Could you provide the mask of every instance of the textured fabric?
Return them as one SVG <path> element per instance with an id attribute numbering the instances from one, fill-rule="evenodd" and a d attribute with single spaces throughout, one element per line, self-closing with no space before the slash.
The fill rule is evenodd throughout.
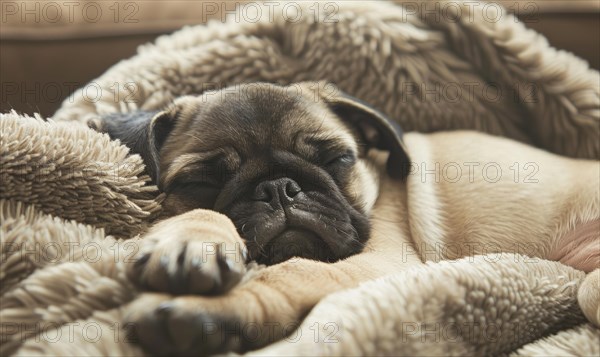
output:
<path id="1" fill-rule="evenodd" d="M 0 239 L 1 243 L 0 258 L 0 351 L 3 355 L 25 340 L 26 333 L 38 333 L 48 328 L 47 323 L 65 323 L 94 311 L 116 306 L 132 298 L 134 290 L 126 280 L 122 269 L 124 259 L 130 258 L 137 249 L 136 240 L 119 241 L 106 233 L 125 238 L 133 237 L 144 230 L 160 210 L 160 196 L 155 186 L 148 185 L 149 179 L 143 172 L 143 164 L 139 155 L 128 155 L 128 148 L 110 140 L 108 136 L 87 128 L 9 113 L 0 116 Z"/>
<path id="2" fill-rule="evenodd" d="M 40 118 L 20 117 L 14 112 L 0 116 L 0 175 L 1 179 L 0 198 L 35 206 L 42 212 L 66 219 L 88 224 L 105 229 L 108 234 L 129 237 L 138 233 L 149 218 L 160 210 L 160 205 L 156 201 L 157 187 L 146 185 L 151 179 L 143 173 L 144 167 L 140 156 L 129 156 L 128 148 L 110 140 L 108 135 L 100 134 L 89 129 L 66 123 L 46 122 Z"/>
<path id="3" fill-rule="evenodd" d="M 54 119 L 85 121 L 96 114 L 128 111 L 138 108 L 149 110 L 164 106 L 178 96 L 198 93 L 212 88 L 252 81 L 266 81 L 286 84 L 306 80 L 328 80 L 350 94 L 366 101 L 399 122 L 405 130 L 430 131 L 448 129 L 476 129 L 532 143 L 560 154 L 589 158 L 600 158 L 600 87 L 600 76 L 583 61 L 570 54 L 551 48 L 544 37 L 526 28 L 511 15 L 503 14 L 490 21 L 481 10 L 483 6 L 474 7 L 472 2 L 441 1 L 438 16 L 431 14 L 432 8 L 412 5 L 405 8 L 391 3 L 347 1 L 333 7 L 322 3 L 319 11 L 310 8 L 315 3 L 302 1 L 301 16 L 292 19 L 275 10 L 272 16 L 259 16 L 256 21 L 240 21 L 243 17 L 232 15 L 227 23 L 211 22 L 205 26 L 188 27 L 171 35 L 161 37 L 153 44 L 140 47 L 138 55 L 117 64 L 93 82 L 101 89 L 99 96 L 91 98 L 79 90 L 64 102 Z M 127 88 L 116 91 L 115 83 L 128 83 Z M 270 14 L 266 7 L 261 14 Z"/>
<path id="4" fill-rule="evenodd" d="M 2 240 L 0 284 L 3 288 L 0 303 L 0 354 L 7 355 L 30 337 L 33 342 L 39 341 L 39 336 L 51 336 L 50 331 L 65 324 L 89 317 L 94 313 L 117 307 L 133 298 L 136 291 L 125 277 L 125 264 L 137 248 L 137 240 L 118 241 L 110 236 L 105 236 L 103 230 L 71 221 L 67 221 L 37 212 L 32 206 L 25 207 L 21 203 L 13 204 L 5 200 L 0 200 L 0 218 L 2 222 L 0 232 Z"/>
<path id="5" fill-rule="evenodd" d="M 88 101 L 81 91 L 66 101 L 50 122 L 9 114 L 0 117 L 2 178 L 0 210 L 2 244 L 0 322 L 0 353 L 67 355 L 138 354 L 140 349 L 113 334 L 122 332 L 120 307 L 138 293 L 124 278 L 123 267 L 135 248 L 135 240 L 117 240 L 139 235 L 158 213 L 161 199 L 143 174 L 140 157 L 127 155 L 127 149 L 82 125 L 99 114 L 159 108 L 180 95 L 198 93 L 205 89 L 251 81 L 291 82 L 314 79 L 335 82 L 341 89 L 372 104 L 400 123 L 405 130 L 433 131 L 445 129 L 476 129 L 521 140 L 565 155 L 600 159 L 600 82 L 598 72 L 590 70 L 582 60 L 549 47 L 545 39 L 506 15 L 496 22 L 485 21 L 480 12 L 469 14 L 470 6 L 463 6 L 459 22 L 447 16 L 418 16 L 420 11 L 388 3 L 351 1 L 338 4 L 333 23 L 324 7 L 317 19 L 306 15 L 293 23 L 280 16 L 255 22 L 234 21 L 187 28 L 140 48 L 139 54 L 114 66 L 94 82 L 100 86 L 100 98 Z M 598 329 L 588 326 L 568 329 L 585 320 L 575 304 L 582 274 L 552 261 L 526 265 L 509 257 L 502 260 L 479 258 L 478 264 L 441 262 L 422 269 L 372 282 L 324 300 L 305 323 L 303 333 L 310 334 L 308 322 L 330 317 L 344 323 L 346 339 L 334 344 L 302 342 L 289 347 L 282 342 L 264 350 L 298 354 L 486 354 L 510 352 L 538 338 L 547 338 L 525 346 L 516 353 L 551 351 L 556 348 L 582 355 L 594 350 Z M 406 332 L 406 345 L 388 335 L 396 328 L 421 326 L 420 322 L 447 324 L 476 318 L 489 325 L 495 316 L 502 330 L 513 325 L 534 328 L 508 339 L 490 340 L 444 337 L 436 343 L 421 343 L 422 331 Z M 31 256 L 32 248 L 73 246 L 72 255 L 54 259 L 50 252 Z M 132 93 L 115 92 L 114 82 L 131 83 Z M 99 340 L 91 339 L 89 325 L 101 331 Z M 502 95 L 494 95 L 494 88 L 502 90 Z M 59 338 L 50 332 L 64 331 Z M 91 165 L 94 175 L 85 175 Z"/>
<path id="6" fill-rule="evenodd" d="M 585 273 L 548 261 L 532 263 L 530 257 L 507 254 L 493 260 L 488 256 L 469 257 L 459 260 L 428 264 L 425 268 L 412 269 L 404 273 L 365 283 L 357 288 L 328 296 L 312 311 L 299 328 L 300 333 L 293 334 L 287 339 L 250 354 L 267 356 L 286 355 L 324 356 L 365 355 L 486 356 L 503 354 L 547 334 L 585 321 L 577 303 L 576 292 Z M 593 340 L 580 339 L 582 349 L 593 350 Z"/>
<path id="7" fill-rule="evenodd" d="M 573 329 L 562 331 L 555 335 L 548 337 L 527 345 L 513 353 L 509 356 L 596 356 L 600 355 L 600 331 L 596 328 L 589 324 L 584 324 Z"/>
<path id="8" fill-rule="evenodd" d="M 329 296 L 312 311 L 299 328 L 286 339 L 248 355 L 330 356 L 357 355 L 440 355 L 496 355 L 507 353 L 524 344 L 553 332 L 581 324 L 585 320 L 577 305 L 576 292 L 585 274 L 555 262 L 544 261 L 537 264 L 528 264 L 528 257 L 510 254 L 493 260 L 486 256 L 470 257 L 459 261 L 437 263 L 366 283 L 356 288 Z M 137 354 L 142 352 L 124 335 L 123 326 L 115 327 L 122 318 L 122 310 L 117 308 L 104 312 L 99 312 L 61 327 L 62 332 L 41 334 L 40 340 L 29 339 L 16 355 L 84 355 L 91 356 L 111 354 Z M 598 330 L 587 323 L 571 330 L 565 330 L 556 336 L 528 345 L 516 353 L 560 351 L 586 355 L 598 350 L 594 336 L 598 336 Z M 93 323 L 103 331 L 99 343 L 86 343 L 85 335 L 77 330 L 70 335 L 68 331 L 78 324 L 82 327 Z M 577 339 L 577 343 L 558 347 L 569 336 Z M 73 336 L 73 341 L 69 342 L 66 336 Z M 120 338 L 113 338 L 116 330 Z"/>

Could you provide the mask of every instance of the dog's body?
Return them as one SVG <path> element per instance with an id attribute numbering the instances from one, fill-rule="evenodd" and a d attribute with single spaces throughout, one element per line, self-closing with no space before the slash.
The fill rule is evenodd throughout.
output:
<path id="1" fill-rule="evenodd" d="M 598 234 L 600 227 L 600 166 L 598 162 L 564 158 L 505 139 L 472 132 L 454 132 L 425 135 L 413 133 L 404 136 L 404 143 L 399 142 L 389 127 L 381 126 L 379 114 L 343 98 L 336 97 L 326 102 L 342 121 L 332 118 L 326 107 L 315 105 L 315 115 L 325 124 L 312 127 L 313 131 L 342 143 L 342 153 L 350 150 L 356 159 L 343 163 L 350 174 L 344 177 L 317 170 L 325 165 L 319 161 L 315 170 L 335 180 L 311 177 L 312 186 L 303 178 L 281 173 L 252 183 L 259 193 L 262 182 L 275 182 L 290 177 L 299 187 L 284 183 L 273 188 L 266 201 L 262 195 L 252 196 L 252 201 L 269 202 L 269 210 L 280 210 L 290 215 L 284 201 L 323 187 L 332 191 L 341 212 L 329 213 L 334 217 L 353 217 L 347 227 L 355 227 L 356 236 L 339 247 L 329 241 L 320 252 L 318 242 L 329 231 L 314 227 L 315 217 L 299 222 L 311 232 L 287 234 L 279 227 L 275 239 L 290 245 L 307 238 L 312 244 L 298 246 L 314 251 L 303 258 L 296 258 L 259 270 L 239 284 L 244 268 L 244 251 L 248 238 L 237 217 L 225 208 L 219 209 L 235 222 L 218 213 L 194 208 L 187 197 L 167 199 L 167 208 L 177 215 L 158 224 L 147 234 L 140 258 L 130 271 L 132 279 L 154 290 L 173 293 L 222 294 L 216 297 L 144 293 L 128 307 L 128 321 L 135 324 L 136 333 L 144 347 L 157 354 L 205 354 L 252 349 L 282 337 L 321 299 L 332 292 L 355 286 L 361 282 L 405 269 L 426 262 L 490 253 L 521 253 L 531 257 L 556 260 L 588 272 L 599 267 Z M 157 182 L 164 186 L 191 165 L 190 146 L 173 144 L 193 125 L 178 128 L 160 151 L 160 163 L 156 167 Z M 292 120 L 295 130 L 310 128 L 313 119 Z M 304 253 L 295 251 L 283 253 L 276 248 L 277 262 Z M 275 144 L 287 152 L 290 148 L 272 141 L 257 144 L 254 151 Z M 360 151 L 360 141 L 371 147 L 376 138 L 386 145 Z M 312 195 L 307 210 L 328 198 Z M 371 229 L 360 228 L 362 216 L 368 217 Z M 317 209 L 316 215 L 327 214 L 335 205 Z M 260 333 L 247 335 L 249 325 L 258 326 Z M 249 253 L 254 259 L 269 242 Z M 352 242 L 367 243 L 362 252 Z M 390 157 L 378 149 L 391 150 Z M 247 128 L 244 135 L 257 135 Z M 195 260 L 198 255 L 204 257 L 202 263 Z M 394 163 L 403 169 L 394 172 Z M 258 103 L 268 109 L 270 103 Z M 344 118 L 360 114 L 361 118 Z M 234 184 L 244 186 L 243 180 Z"/>

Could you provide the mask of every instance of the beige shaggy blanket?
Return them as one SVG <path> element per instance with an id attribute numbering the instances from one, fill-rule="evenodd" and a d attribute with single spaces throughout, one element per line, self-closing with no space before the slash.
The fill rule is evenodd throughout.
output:
<path id="1" fill-rule="evenodd" d="M 0 295 L 0 355 L 136 355 L 142 352 L 128 339 L 119 317 L 137 293 L 122 273 L 137 248 L 137 237 L 158 214 L 162 198 L 144 175 L 141 159 L 116 142 L 81 125 L 99 114 L 158 108 L 183 95 L 250 81 L 289 83 L 306 80 L 327 80 L 387 113 L 409 131 L 475 129 L 520 140 L 567 156 L 600 159 L 600 75 L 580 59 L 550 47 L 545 39 L 502 11 L 491 20 L 481 4 L 457 1 L 439 2 L 437 17 L 416 1 L 403 4 L 351 1 L 336 3 L 298 2 L 296 14 L 281 12 L 282 4 L 249 21 L 249 8 L 239 8 L 246 16 L 231 14 L 227 21 L 186 28 L 140 48 L 137 55 L 121 62 L 67 100 L 50 121 L 9 113 L 0 117 Z M 457 262 L 443 262 L 380 279 L 324 299 L 290 337 L 254 354 L 322 355 L 371 354 L 404 355 L 599 355 L 599 330 L 586 321 L 577 304 L 577 293 L 585 274 L 555 262 L 533 261 L 521 255 L 469 257 Z M 598 270 L 585 281 L 598 284 Z"/>

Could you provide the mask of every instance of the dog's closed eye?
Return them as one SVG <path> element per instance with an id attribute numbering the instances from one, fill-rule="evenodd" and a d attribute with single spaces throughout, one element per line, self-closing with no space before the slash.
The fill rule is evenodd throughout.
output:
<path id="1" fill-rule="evenodd" d="M 183 191 L 192 190 L 217 190 L 215 191 L 221 190 L 223 187 L 222 183 L 203 181 L 175 181 L 167 188 L 166 192 L 170 192 L 180 190 L 185 190 Z"/>
<path id="2" fill-rule="evenodd" d="M 341 153 L 337 152 L 335 153 L 331 153 L 325 156 L 324 164 L 329 167 L 335 165 L 353 165 L 356 161 L 356 155 L 350 150 Z"/>
<path id="3" fill-rule="evenodd" d="M 170 195 L 177 196 L 189 203 L 189 204 L 195 208 L 205 208 L 209 209 L 213 208 L 219 194 L 221 193 L 222 185 L 204 181 L 174 181 L 164 190 Z"/>

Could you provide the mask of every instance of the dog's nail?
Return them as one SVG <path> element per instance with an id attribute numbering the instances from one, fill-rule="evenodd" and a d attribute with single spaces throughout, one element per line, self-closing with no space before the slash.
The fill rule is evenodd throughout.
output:
<path id="1" fill-rule="evenodd" d="M 219 255 L 217 258 L 217 262 L 220 270 L 221 270 L 222 273 L 226 273 L 232 270 L 233 266 L 232 262 L 226 257 L 222 255 Z"/>
<path id="2" fill-rule="evenodd" d="M 98 125 L 96 121 L 96 119 L 89 119 L 87 122 L 88 129 L 89 128 L 97 131 L 98 129 Z"/>
<path id="3" fill-rule="evenodd" d="M 170 313 L 173 308 L 173 304 L 170 302 L 162 302 L 157 308 L 155 312 L 158 317 L 163 318 L 167 317 Z"/>
<path id="4" fill-rule="evenodd" d="M 190 263 L 193 268 L 200 268 L 202 264 L 202 258 L 198 256 L 194 256 L 191 261 Z"/>
<path id="5" fill-rule="evenodd" d="M 165 255 L 162 255 L 160 259 L 160 266 L 164 268 L 166 268 L 168 266 L 169 262 L 169 257 Z"/>
<path id="6" fill-rule="evenodd" d="M 139 267 L 145 264 L 146 264 L 150 257 L 150 253 L 146 253 L 136 260 L 134 264 L 135 267 Z"/>
<path id="7" fill-rule="evenodd" d="M 177 260 L 177 264 L 180 266 L 183 265 L 184 262 L 187 249 L 187 245 L 184 245 L 181 251 L 178 256 Z"/>

